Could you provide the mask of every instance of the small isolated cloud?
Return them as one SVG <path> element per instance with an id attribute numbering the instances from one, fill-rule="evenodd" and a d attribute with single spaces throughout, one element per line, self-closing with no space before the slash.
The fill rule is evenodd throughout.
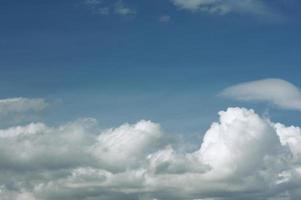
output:
<path id="1" fill-rule="evenodd" d="M 262 80 L 252 81 L 238 84 L 225 89 L 221 94 L 224 96 L 239 100 L 246 101 L 262 101 L 266 102 L 271 103 L 281 108 L 293 110 L 297 110 L 301 111 L 301 92 L 296 86 L 289 82 L 281 79 L 264 79 Z"/>
<path id="2" fill-rule="evenodd" d="M 172 18 L 168 15 L 164 15 L 159 17 L 159 22 L 166 23 L 168 23 L 171 19 Z"/>
<path id="3" fill-rule="evenodd" d="M 181 151 L 166 137 L 159 124 L 143 120 L 133 124 L 126 124 L 106 130 L 101 130 L 94 119 L 82 119 L 56 127 L 52 127 L 42 123 L 32 123 L 22 126 L 16 126 L 0 130 L 0 193 L 1 199 L 52 200 L 58 199 L 71 200 L 118 200 L 122 199 L 137 200 L 177 200 L 216 199 L 223 200 L 232 199 L 239 200 L 250 199 L 254 200 L 275 199 L 297 200 L 301 198 L 301 127 L 289 126 L 279 123 L 275 123 L 258 115 L 252 110 L 234 107 L 219 112 L 219 120 L 212 123 L 211 127 L 207 130 L 202 141 L 199 141 L 199 147 L 193 151 Z"/>
<path id="4" fill-rule="evenodd" d="M 265 4 L 262 0 L 171 0 L 173 4 L 179 7 L 179 8 L 194 11 L 205 11 L 211 13 L 223 14 L 234 13 L 241 13 L 257 15 L 269 15 L 271 14 Z"/>

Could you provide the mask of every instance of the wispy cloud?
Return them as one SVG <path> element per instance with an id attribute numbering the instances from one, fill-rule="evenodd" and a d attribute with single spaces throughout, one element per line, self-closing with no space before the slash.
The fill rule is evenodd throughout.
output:
<path id="1" fill-rule="evenodd" d="M 49 102 L 47 102 L 43 99 L 37 98 L 32 98 L 16 97 L 18 98 L 14 98 L 0 99 L 0 127 L 4 127 L 14 125 L 14 124 L 24 122 L 22 123 L 27 123 L 35 119 L 36 119 L 40 118 L 40 114 L 42 114 L 44 110 L 50 106 Z"/>
<path id="2" fill-rule="evenodd" d="M 136 13 L 137 12 L 133 9 L 124 4 L 124 2 L 123 1 L 119 1 L 115 4 L 114 8 L 114 12 L 119 15 L 135 15 Z"/>
<path id="3" fill-rule="evenodd" d="M 208 0 L 171 0 L 173 4 L 182 9 L 184 9 L 192 11 L 204 11 L 209 13 L 218 14 L 225 15 L 223 14 L 234 13 L 238 13 L 249 14 L 259 16 L 268 16 L 270 17 L 275 14 L 268 8 L 263 0 Z"/>
<path id="4" fill-rule="evenodd" d="M 252 81 L 238 84 L 225 89 L 221 94 L 224 96 L 244 101 L 263 101 L 271 103 L 279 107 L 286 109 L 298 110 L 301 111 L 301 92 L 296 86 L 289 82 L 281 79 L 264 79 L 262 80 Z"/>
<path id="5" fill-rule="evenodd" d="M 0 99 L 0 116 L 12 113 L 20 113 L 30 111 L 39 111 L 47 107 L 48 103 L 46 103 L 44 99 L 34 99 L 19 97 L 17 98 L 12 98 L 4 99 Z"/>
<path id="6" fill-rule="evenodd" d="M 85 3 L 85 4 L 89 6 L 94 14 L 105 15 L 114 15 L 127 16 L 134 15 L 138 12 L 136 10 L 130 7 L 124 2 L 122 0 L 116 1 L 110 1 L 90 0 L 86 0 Z"/>

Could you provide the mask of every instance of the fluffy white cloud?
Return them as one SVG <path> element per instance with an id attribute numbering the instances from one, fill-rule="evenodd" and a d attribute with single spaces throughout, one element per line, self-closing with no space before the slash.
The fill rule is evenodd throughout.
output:
<path id="1" fill-rule="evenodd" d="M 115 129 L 111 129 L 104 132 L 97 137 L 97 142 L 91 149 L 91 151 L 98 159 L 103 165 L 107 165 L 111 168 L 123 169 L 137 164 L 141 161 L 143 162 L 144 157 L 149 153 L 156 150 L 160 144 L 160 139 L 162 139 L 162 134 L 159 125 L 151 122 L 143 120 L 134 125 L 125 124 Z"/>
<path id="2" fill-rule="evenodd" d="M 211 13 L 226 14 L 231 12 L 240 13 L 245 13 L 257 15 L 269 15 L 269 12 L 262 0 L 238 0 L 240 1 L 234 0 L 171 0 L 174 4 L 175 5 L 183 9 L 185 9 L 195 11 L 206 11 Z"/>
<path id="3" fill-rule="evenodd" d="M 291 126 L 289 127 L 285 127 L 283 124 L 277 123 L 274 125 L 280 140 L 281 144 L 283 145 L 287 145 L 289 148 L 295 160 L 297 160 L 301 162 L 301 131 L 300 127 Z"/>
<path id="4" fill-rule="evenodd" d="M 271 103 L 279 107 L 286 109 L 298 110 L 301 111 L 301 92 L 296 86 L 291 83 L 281 79 L 265 79 L 261 80 L 253 81 L 238 84 L 225 89 L 222 93 L 222 95 L 239 100 L 248 101 L 263 101 Z"/>
<path id="5" fill-rule="evenodd" d="M 299 127 L 288 127 L 279 123 L 274 123 L 257 115 L 254 111 L 241 108 L 230 108 L 225 111 L 219 112 L 220 117 L 219 122 L 214 122 L 205 134 L 203 140 L 196 150 L 187 152 L 178 149 L 172 142 L 168 143 L 165 135 L 158 124 L 143 120 L 133 124 L 124 124 L 116 128 L 105 130 L 100 129 L 94 119 L 83 119 L 57 127 L 50 127 L 41 123 L 37 123 L 0 130 L 0 191 L 1 199 L 44 200 L 64 199 L 69 200 L 105 200 L 130 199 L 144 200 L 165 199 L 169 200 L 198 199 L 300 199 L 301 177 L 301 163 L 300 157 L 301 135 Z"/>
<path id="6" fill-rule="evenodd" d="M 264 159 L 268 156 L 277 154 L 277 148 L 280 144 L 279 139 L 273 128 L 264 120 L 263 120 L 251 110 L 236 108 L 229 108 L 226 112 L 222 111 L 220 113 L 220 123 L 213 123 L 211 127 L 206 133 L 199 153 L 202 158 L 202 160 L 213 168 L 209 173 L 214 177 L 221 178 L 231 176 L 238 176 L 242 177 L 254 172 L 256 168 L 260 168 L 264 162 Z"/>

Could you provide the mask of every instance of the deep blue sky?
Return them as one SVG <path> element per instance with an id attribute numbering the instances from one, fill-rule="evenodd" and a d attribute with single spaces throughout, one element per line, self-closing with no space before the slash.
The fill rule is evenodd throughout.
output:
<path id="1" fill-rule="evenodd" d="M 231 106 L 244 106 L 255 109 L 260 113 L 264 113 L 268 108 L 273 114 L 274 121 L 278 120 L 299 125 L 300 113 L 276 109 L 260 104 L 244 104 L 217 97 L 218 93 L 226 87 L 241 82 L 271 77 L 284 79 L 301 87 L 301 59 L 300 55 L 301 49 L 301 3 L 296 0 L 288 0 L 266 1 L 269 7 L 277 17 L 273 18 L 231 13 L 224 15 L 201 12 L 193 12 L 177 8 L 168 0 L 143 1 L 139 0 L 124 0 L 123 3 L 136 10 L 136 15 L 124 16 L 113 14 L 103 15 L 94 13 L 94 7 L 81 0 L 58 0 L 54 1 L 44 0 L 0 0 L 0 99 L 19 96 L 45 98 L 55 103 L 43 120 L 55 123 L 72 120 L 82 117 L 95 117 L 106 127 L 126 122 L 134 122 L 140 119 L 149 119 L 159 123 L 166 129 L 176 132 L 199 132 L 205 130 L 217 117 L 216 112 Z M 160 16 L 170 16 L 169 22 L 160 22 Z M 103 3 L 108 6 L 115 2 L 110 0 Z"/>

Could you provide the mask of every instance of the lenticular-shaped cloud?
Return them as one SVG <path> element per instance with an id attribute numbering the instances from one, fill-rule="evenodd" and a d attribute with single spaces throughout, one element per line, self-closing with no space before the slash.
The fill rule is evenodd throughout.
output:
<path id="1" fill-rule="evenodd" d="M 297 110 L 301 111 L 301 92 L 296 86 L 289 82 L 281 79 L 265 79 L 261 80 L 253 81 L 238 84 L 225 89 L 222 93 L 222 95 L 228 97 L 244 101 L 263 101 L 271 103 L 279 107 L 286 109 Z"/>
<path id="2" fill-rule="evenodd" d="M 101 130 L 94 119 L 84 119 L 62 125 L 58 127 L 51 127 L 41 123 L 36 123 L 0 130 L 0 193 L 1 199 L 38 200 L 52 200 L 56 199 L 75 200 L 117 200 L 121 199 L 154 200 L 230 199 L 284 199 L 293 200 L 301 198 L 299 190 L 301 186 L 301 159 L 300 155 L 301 135 L 299 127 L 288 127 L 279 123 L 274 123 L 257 115 L 254 111 L 242 108 L 230 108 L 219 113 L 220 118 L 218 122 L 214 122 L 205 134 L 197 150 L 186 152 L 180 150 L 171 142 L 166 142 L 165 134 L 161 129 L 159 124 L 143 120 L 133 124 L 124 124 L 116 128 Z"/>

